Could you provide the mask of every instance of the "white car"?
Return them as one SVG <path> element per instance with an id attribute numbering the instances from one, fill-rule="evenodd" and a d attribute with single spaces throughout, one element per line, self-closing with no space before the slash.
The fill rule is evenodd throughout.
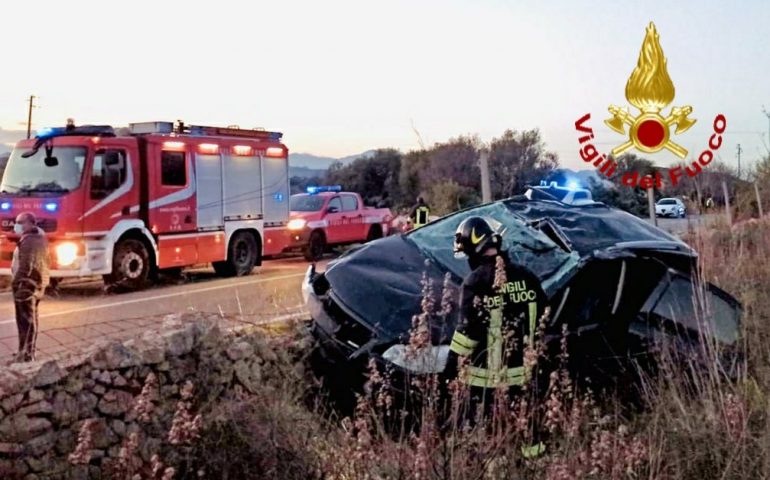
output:
<path id="1" fill-rule="evenodd" d="M 655 210 L 656 216 L 668 217 L 667 216 L 683 218 L 686 216 L 686 208 L 682 200 L 675 198 L 662 198 L 655 205 Z"/>

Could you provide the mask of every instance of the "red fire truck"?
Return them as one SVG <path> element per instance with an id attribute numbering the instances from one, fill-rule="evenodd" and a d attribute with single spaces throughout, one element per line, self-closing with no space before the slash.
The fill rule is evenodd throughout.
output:
<path id="1" fill-rule="evenodd" d="M 31 211 L 38 217 L 40 227 L 49 235 L 53 278 L 102 275 L 106 283 L 129 289 L 138 289 L 157 272 L 211 262 L 218 274 L 229 276 L 247 275 L 267 255 L 280 253 L 289 241 L 286 226 L 289 215 L 288 149 L 281 141 L 281 132 L 187 125 L 168 122 L 131 123 L 127 129 L 116 130 L 108 126 L 69 126 L 41 131 L 35 139 L 20 141 L 11 154 L 0 187 L 0 275 L 10 275 L 11 256 L 18 238 L 13 232 L 14 219 L 20 212 Z"/>

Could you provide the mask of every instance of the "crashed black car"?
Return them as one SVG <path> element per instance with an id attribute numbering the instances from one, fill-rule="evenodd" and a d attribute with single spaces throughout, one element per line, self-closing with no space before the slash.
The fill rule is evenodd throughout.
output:
<path id="1" fill-rule="evenodd" d="M 418 374 L 441 372 L 444 368 L 448 347 L 457 319 L 457 308 L 432 326 L 432 349 L 421 358 L 408 358 L 404 354 L 414 315 L 420 313 L 424 273 L 432 283 L 435 302 L 439 304 L 447 272 L 452 296 L 457 303 L 459 288 L 469 269 L 467 262 L 452 255 L 452 240 L 456 227 L 466 216 L 477 215 L 490 217 L 504 225 L 503 248 L 514 262 L 525 265 L 539 277 L 552 309 L 545 336 L 549 349 L 558 348 L 563 323 L 567 327 L 571 369 L 595 378 L 627 369 L 629 360 L 642 365 L 666 343 L 680 352 L 702 354 L 706 345 L 716 348 L 718 369 L 732 377 L 741 366 L 738 342 L 741 307 L 735 298 L 713 285 L 698 282 L 697 253 L 677 238 L 628 213 L 597 202 L 568 205 L 541 189 L 531 188 L 527 194 L 460 211 L 404 235 L 393 236 L 366 244 L 339 257 L 321 274 L 310 268 L 303 283 L 303 294 L 312 317 L 311 330 L 318 343 L 314 360 L 330 378 L 347 382 L 364 371 L 370 357 L 395 369 Z"/>

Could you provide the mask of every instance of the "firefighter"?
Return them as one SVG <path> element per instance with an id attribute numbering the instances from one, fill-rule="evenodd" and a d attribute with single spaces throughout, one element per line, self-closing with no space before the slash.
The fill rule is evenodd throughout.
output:
<path id="1" fill-rule="evenodd" d="M 44 232 L 38 227 L 34 214 L 28 212 L 18 215 L 13 231 L 21 237 L 13 254 L 12 269 L 12 289 L 15 307 L 16 319 L 19 341 L 19 349 L 15 360 L 21 362 L 33 361 L 35 357 L 35 347 L 38 329 L 38 307 L 49 281 L 49 262 L 48 245 Z"/>
<path id="2" fill-rule="evenodd" d="M 417 228 L 422 226 L 428 223 L 430 209 L 423 199 L 423 197 L 419 196 L 415 205 L 412 209 L 409 217 L 412 222 L 413 228 Z"/>
<path id="3" fill-rule="evenodd" d="M 457 378 L 470 387 L 470 408 L 467 415 L 472 422 L 479 404 L 487 412 L 495 396 L 494 392 L 504 388 L 507 395 L 514 393 L 529 379 L 531 372 L 527 371 L 524 364 L 524 340 L 526 335 L 530 348 L 534 348 L 534 335 L 538 318 L 543 314 L 547 300 L 537 277 L 530 271 L 522 266 L 512 264 L 505 252 L 500 249 L 502 240 L 499 228 L 494 228 L 485 218 L 473 216 L 461 222 L 455 233 L 454 250 L 457 257 L 467 257 L 471 272 L 463 282 L 460 300 L 460 319 L 452 338 L 446 373 L 450 379 Z M 524 455 L 538 454 L 543 445 L 539 444 L 527 450 Z M 497 268 L 498 259 L 501 259 L 505 274 L 503 279 Z M 459 369 L 460 358 L 466 359 L 464 368 Z"/>

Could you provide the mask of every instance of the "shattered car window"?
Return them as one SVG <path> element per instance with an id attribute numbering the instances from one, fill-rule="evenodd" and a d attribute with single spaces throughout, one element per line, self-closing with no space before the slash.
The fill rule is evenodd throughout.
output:
<path id="1" fill-rule="evenodd" d="M 539 277 L 547 294 L 551 295 L 566 282 L 577 265 L 578 257 L 576 253 L 566 253 L 542 232 L 527 225 L 504 205 L 499 202 L 489 205 L 456 213 L 412 232 L 407 236 L 424 254 L 450 271 L 459 278 L 464 278 L 469 272 L 467 260 L 454 257 L 452 240 L 456 229 L 462 220 L 470 216 L 485 216 L 501 223 L 505 229 L 503 233 L 503 250 L 507 251 L 512 262 L 525 266 Z"/>
<path id="2" fill-rule="evenodd" d="M 716 288 L 710 285 L 702 291 L 696 289 L 688 278 L 678 274 L 665 276 L 661 283 L 668 283 L 668 287 L 652 308 L 652 303 L 658 298 L 656 294 L 652 295 L 642 310 L 649 318 L 659 321 L 670 321 L 680 325 L 695 333 L 700 332 L 714 336 L 721 341 L 728 344 L 734 343 L 737 339 L 739 330 L 738 326 L 740 311 L 736 306 L 732 305 L 718 293 Z"/>

